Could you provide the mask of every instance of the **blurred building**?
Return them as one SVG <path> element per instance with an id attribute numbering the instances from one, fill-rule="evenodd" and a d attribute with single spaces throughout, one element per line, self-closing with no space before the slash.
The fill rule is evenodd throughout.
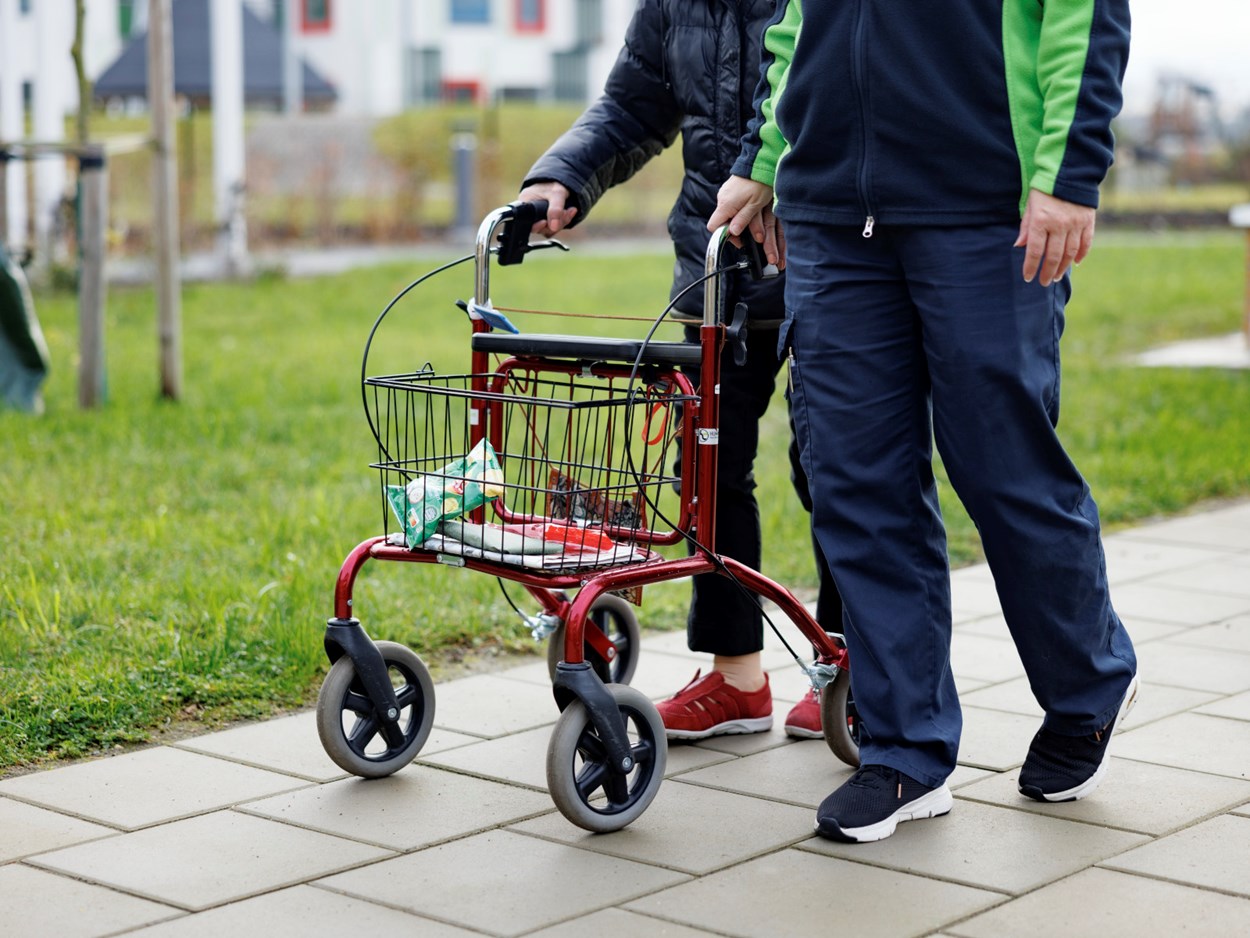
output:
<path id="1" fill-rule="evenodd" d="M 598 93 L 615 59 L 636 0 L 370 0 L 366 3 L 341 0 L 247 0 L 262 15 L 280 23 L 290 16 L 293 49 L 331 82 L 339 92 L 338 113 L 350 116 L 386 116 L 409 108 L 449 101 L 488 103 L 505 100 L 590 102 Z"/>

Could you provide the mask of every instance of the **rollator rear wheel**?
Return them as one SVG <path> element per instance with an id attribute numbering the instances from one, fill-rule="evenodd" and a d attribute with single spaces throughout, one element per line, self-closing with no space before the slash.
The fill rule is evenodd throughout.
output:
<path id="1" fill-rule="evenodd" d="M 393 774 L 413 760 L 429 737 L 434 719 L 434 688 L 428 669 L 419 656 L 405 646 L 394 642 L 380 641 L 376 644 L 386 664 L 400 709 L 399 719 L 389 731 L 366 693 L 349 656 L 343 655 L 332 665 L 319 693 L 316 716 L 319 735 L 325 751 L 340 768 L 360 777 L 379 778 Z"/>
<path id="2" fill-rule="evenodd" d="M 626 724 L 634 765 L 630 772 L 622 773 L 612 767 L 604 744 L 580 701 L 575 701 L 566 708 L 556 723 L 548 748 L 546 769 L 549 791 L 556 806 L 570 822 L 588 831 L 600 833 L 622 829 L 641 815 L 653 800 L 663 779 L 667 749 L 664 726 L 654 705 L 638 690 L 623 685 L 607 685 L 606 689 L 612 696 Z"/>
<path id="3" fill-rule="evenodd" d="M 822 725 L 826 743 L 835 756 L 848 765 L 856 767 L 860 764 L 859 744 L 861 735 L 861 726 L 858 712 L 854 702 L 849 671 L 841 668 L 833 680 L 820 693 L 820 702 Z"/>
<path id="4" fill-rule="evenodd" d="M 633 606 L 620 596 L 606 593 L 597 598 L 589 610 L 587 627 L 592 623 L 602 631 L 615 646 L 615 656 L 611 661 L 605 660 L 587 641 L 583 643 L 585 659 L 604 684 L 628 684 L 636 670 L 641 639 L 640 627 Z M 548 639 L 547 653 L 549 678 L 555 680 L 557 666 L 564 654 L 566 627 L 562 622 Z"/>

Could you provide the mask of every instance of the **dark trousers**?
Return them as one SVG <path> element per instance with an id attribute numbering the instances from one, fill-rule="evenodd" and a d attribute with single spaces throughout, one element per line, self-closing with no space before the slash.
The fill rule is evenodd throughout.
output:
<path id="1" fill-rule="evenodd" d="M 932 459 L 934 438 L 953 486 L 979 531 L 1010 631 L 1049 728 L 1068 735 L 1088 733 L 1113 717 L 1136 666 L 1132 643 L 1110 603 L 1097 509 L 1084 480 L 1066 454 L 1055 430 L 1059 415 L 1059 343 L 1070 286 L 1068 279 L 1047 287 L 1021 280 L 1023 249 L 1013 248 L 1016 225 L 940 229 L 879 227 L 867 240 L 858 231 L 789 222 L 785 343 L 792 352 L 793 414 L 814 504 L 813 525 L 844 599 L 853 691 L 867 737 L 860 743 L 863 762 L 886 764 L 932 786 L 954 769 L 962 721 L 949 659 L 951 628 L 949 569 Z"/>
<path id="2" fill-rule="evenodd" d="M 777 330 L 765 328 L 747 332 L 747 357 L 744 365 L 737 365 L 728 346 L 722 356 L 716 528 L 716 551 L 759 570 L 761 562 L 762 543 L 758 505 L 755 496 L 754 462 L 759 445 L 759 425 L 772 397 L 781 363 L 777 353 Z M 729 578 L 716 574 L 701 574 L 692 578 L 693 587 L 688 619 L 688 643 L 691 650 L 727 657 L 759 652 L 763 646 L 763 621 L 757 598 Z M 814 552 L 820 583 L 818 619 L 829 631 L 841 631 L 841 604 L 826 563 L 813 538 Z M 792 478 L 804 508 L 810 511 L 806 478 L 797 460 L 798 448 L 791 444 Z M 697 330 L 687 328 L 687 340 L 697 342 Z M 699 368 L 685 369 L 697 385 Z"/>

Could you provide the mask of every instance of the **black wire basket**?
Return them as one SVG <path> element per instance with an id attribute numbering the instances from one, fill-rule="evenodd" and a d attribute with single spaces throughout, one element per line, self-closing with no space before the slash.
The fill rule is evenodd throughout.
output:
<path id="1" fill-rule="evenodd" d="M 384 516 L 388 540 L 411 548 L 493 560 L 543 570 L 559 572 L 647 561 L 657 545 L 676 543 L 689 523 L 679 484 L 683 470 L 693 471 L 694 450 L 682 422 L 683 406 L 697 400 L 669 373 L 638 374 L 608 367 L 532 368 L 522 366 L 490 373 L 441 375 L 430 370 L 365 379 L 366 409 L 377 443 Z"/>

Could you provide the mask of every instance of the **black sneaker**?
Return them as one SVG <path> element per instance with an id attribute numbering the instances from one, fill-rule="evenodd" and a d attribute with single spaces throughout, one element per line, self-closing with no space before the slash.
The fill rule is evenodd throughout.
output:
<path id="1" fill-rule="evenodd" d="M 865 765 L 823 801 L 817 812 L 816 831 L 820 836 L 844 842 L 856 843 L 883 840 L 894 832 L 899 822 L 945 815 L 951 810 L 953 799 L 947 784 L 931 788 L 892 768 L 881 765 Z"/>
<path id="2" fill-rule="evenodd" d="M 1035 735 L 1019 775 L 1019 793 L 1038 801 L 1061 802 L 1078 800 L 1092 793 L 1100 783 L 1107 770 L 1110 738 L 1136 701 L 1138 690 L 1138 678 L 1134 674 L 1117 713 L 1107 725 L 1087 736 L 1065 736 L 1043 728 Z"/>

